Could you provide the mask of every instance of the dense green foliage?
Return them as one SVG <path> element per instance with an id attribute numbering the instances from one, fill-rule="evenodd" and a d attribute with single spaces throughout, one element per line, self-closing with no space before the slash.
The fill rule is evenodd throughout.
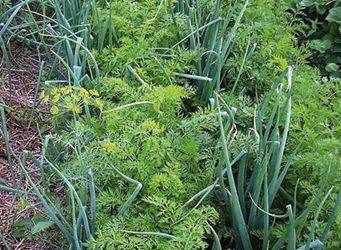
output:
<path id="1" fill-rule="evenodd" d="M 33 183 L 24 167 L 24 160 L 20 158 L 22 173 L 28 178 L 33 191 L 44 207 L 46 216 L 61 233 L 66 241 L 56 243 L 62 247 L 101 249 L 243 249 L 320 248 L 323 244 L 336 249 L 341 240 L 340 197 L 340 128 L 338 116 L 340 112 L 339 79 L 322 79 L 318 70 L 306 64 L 311 55 L 310 47 L 299 46 L 296 34 L 306 29 L 288 10 L 291 1 L 258 0 L 241 2 L 212 0 L 192 1 L 156 1 L 152 0 L 132 1 L 61 1 L 48 1 L 45 11 L 53 13 L 57 24 L 45 29 L 46 23 L 35 22 L 42 30 L 30 30 L 38 43 L 43 42 L 53 59 L 47 63 L 58 66 L 46 70 L 44 90 L 39 98 L 50 106 L 52 133 L 46 136 L 40 160 L 25 152 L 44 173 L 41 183 Z M 51 183 L 64 186 L 66 191 L 63 196 L 54 195 L 50 189 Z M 31 39 L 23 35 L 17 38 L 23 43 Z M 34 22 L 33 15 L 27 15 L 26 23 Z M 25 4 L 22 12 L 34 14 Z M 15 33 L 21 27 L 10 27 Z M 4 35 L 11 34 L 4 28 Z"/>
<path id="2" fill-rule="evenodd" d="M 297 142 L 299 142 L 300 153 L 297 155 L 297 159 L 289 173 L 288 179 L 293 185 L 296 180 L 300 180 L 300 189 L 302 200 L 307 197 L 314 197 L 320 183 L 321 177 L 326 176 L 330 168 L 328 180 L 328 186 L 339 186 L 341 174 L 339 151 L 340 145 L 340 123 L 339 125 L 340 101 L 339 91 L 340 85 L 340 80 L 334 79 L 328 80 L 319 78 L 319 71 L 308 66 L 301 66 L 300 73 L 296 78 L 297 87 L 294 101 L 291 141 L 291 148 L 297 147 Z M 329 238 L 336 248 L 340 241 L 340 213 L 335 224 L 334 234 Z M 333 198 L 327 204 L 324 211 L 321 215 L 321 218 L 326 217 L 333 205 L 336 195 L 332 195 Z"/>
<path id="3" fill-rule="evenodd" d="M 247 91 L 252 86 L 251 93 L 261 92 L 268 88 L 267 84 L 283 69 L 289 65 L 296 65 L 294 81 L 293 110 L 291 129 L 289 133 L 289 154 L 299 147 L 293 166 L 289 168 L 286 188 L 291 186 L 292 190 L 298 179 L 301 196 L 297 198 L 303 202 L 316 195 L 321 178 L 326 175 L 330 166 L 331 174 L 328 186 L 334 185 L 339 186 L 341 174 L 339 153 L 340 143 L 340 126 L 338 120 L 340 109 L 339 92 L 340 80 L 336 79 L 327 80 L 321 77 L 319 70 L 306 65 L 312 54 L 307 48 L 298 46 L 298 38 L 293 35 L 308 30 L 305 26 L 295 21 L 296 17 L 285 11 L 289 5 L 290 1 L 255 1 L 253 8 L 249 8 L 245 15 L 254 25 L 253 36 L 258 48 L 248 62 L 241 83 L 255 82 L 255 84 L 243 86 Z M 334 233 L 330 238 L 336 248 L 340 239 L 339 228 L 341 223 L 337 222 Z M 323 217 L 327 216 L 332 206 L 333 200 L 326 207 Z M 247 35 L 241 34 L 241 40 Z M 260 33 L 259 37 L 254 35 Z"/>
<path id="4" fill-rule="evenodd" d="M 321 67 L 323 74 L 340 78 L 341 76 L 340 72 L 341 58 L 341 5 L 340 1 L 327 1 L 295 0 L 293 3 L 297 22 L 302 22 L 306 24 L 306 29 L 301 30 L 300 37 L 301 42 L 308 43 L 315 53 L 313 55 L 312 64 Z"/>

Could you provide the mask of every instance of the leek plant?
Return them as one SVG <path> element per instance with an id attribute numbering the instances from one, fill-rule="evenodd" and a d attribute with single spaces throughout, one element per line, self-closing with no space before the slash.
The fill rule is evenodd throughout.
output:
<path id="1" fill-rule="evenodd" d="M 54 226 L 56 226 L 64 236 L 69 246 L 69 249 L 87 249 L 91 248 L 91 242 L 95 239 L 96 233 L 95 227 L 96 209 L 96 190 L 94 182 L 93 173 L 91 169 L 87 170 L 85 181 L 81 181 L 76 184 L 63 174 L 50 160 L 46 158 L 45 153 L 49 144 L 50 136 L 46 136 L 43 144 L 42 153 L 40 160 L 28 151 L 24 151 L 20 157 L 14 156 L 20 167 L 21 176 L 25 176 L 31 188 L 28 193 L 19 186 L 13 188 L 6 185 L 0 185 L 0 190 L 13 193 L 27 197 L 28 195 L 37 197 L 44 209 L 44 213 Z M 34 182 L 29 172 L 26 168 L 26 163 L 30 160 L 42 174 L 46 174 L 46 170 L 49 170 L 56 174 L 59 180 L 65 185 L 67 192 L 67 203 L 65 212 L 51 196 L 47 194 L 46 189 L 50 184 L 44 182 L 40 183 Z M 113 170 L 120 176 L 129 182 L 136 184 L 136 188 L 134 192 L 122 206 L 119 210 L 117 216 L 123 216 L 136 198 L 142 187 L 141 183 L 125 175 L 113 166 Z M 154 234 L 163 237 L 175 237 L 171 235 L 154 232 L 144 232 L 141 234 Z M 12 151 L 11 147 L 8 143 L 8 151 Z M 129 233 L 139 233 L 137 232 L 132 232 L 126 231 Z M 8 137 L 6 135 L 5 142 Z"/>
<path id="2" fill-rule="evenodd" d="M 38 51 L 42 48 L 47 62 L 40 65 L 48 65 L 49 73 L 46 79 L 56 78 L 58 80 L 46 81 L 47 84 L 59 84 L 80 85 L 99 84 L 99 69 L 91 50 L 94 43 L 91 33 L 92 29 L 90 23 L 95 15 L 96 3 L 94 0 L 88 1 L 79 0 L 75 1 L 55 0 L 33 0 L 29 1 L 23 1 L 17 4 L 3 13 L 0 20 L 7 20 L 0 30 L 0 44 L 10 77 L 11 71 L 10 60 L 8 50 L 11 50 L 10 45 L 11 39 L 18 39 L 26 43 L 33 43 L 38 47 Z M 85 104 L 85 113 L 90 116 L 89 108 Z M 45 69 L 41 67 L 40 72 L 40 77 Z M 36 97 L 39 90 L 39 86 L 36 87 Z M 106 28 L 104 28 L 104 36 L 106 32 Z M 23 31 L 24 27 L 28 30 Z"/>
<path id="3" fill-rule="evenodd" d="M 286 246 L 288 250 L 298 248 L 297 239 L 307 225 L 308 216 L 314 213 L 314 219 L 310 227 L 310 236 L 302 249 L 309 249 L 323 246 L 323 242 L 332 222 L 335 218 L 335 210 L 332 214 L 331 218 L 325 228 L 325 233 L 318 238 L 314 238 L 318 214 L 332 190 L 325 191 L 327 177 L 320 182 L 320 189 L 313 200 L 304 208 L 299 211 L 296 195 L 297 185 L 294 196 L 284 210 L 287 212 L 280 214 L 275 214 L 271 211 L 275 200 L 281 193 L 281 187 L 286 174 L 294 159 L 295 153 L 284 161 L 284 153 L 288 135 L 291 114 L 292 96 L 292 68 L 290 67 L 273 86 L 256 112 L 254 124 L 246 144 L 241 151 L 235 158 L 231 159 L 230 149 L 233 139 L 228 140 L 231 131 L 235 130 L 235 110 L 229 107 L 217 93 L 215 99 L 210 101 L 218 111 L 217 116 L 220 129 L 220 140 L 218 147 L 221 152 L 221 157 L 218 161 L 217 177 L 214 183 L 196 194 L 185 204 L 187 205 L 195 199 L 200 198 L 195 207 L 197 207 L 216 187 L 220 192 L 220 199 L 216 204 L 224 204 L 221 209 L 224 213 L 222 217 L 226 219 L 226 223 L 231 227 L 234 234 L 236 249 L 255 249 L 260 245 L 265 249 L 281 249 Z M 287 228 L 282 236 L 275 241 L 271 235 L 271 220 L 282 220 L 287 219 Z M 219 249 L 221 244 L 217 239 L 217 235 L 213 232 L 215 248 Z M 255 139 L 258 151 L 254 154 L 250 148 Z M 263 237 L 256 240 L 251 232 L 261 232 Z M 286 91 L 283 81 L 287 74 Z M 339 197 L 334 210 L 340 205 Z M 319 207 L 314 211 L 319 204 Z"/>
<path id="4" fill-rule="evenodd" d="M 30 151 L 24 151 L 20 157 L 14 154 L 11 146 L 8 142 L 7 130 L 3 129 L 1 134 L 4 138 L 8 152 L 10 162 L 15 160 L 19 167 L 21 173 L 20 176 L 24 176 L 27 180 L 30 186 L 29 191 L 25 191 L 12 172 L 13 177 L 17 185 L 13 188 L 7 185 L 0 185 L 0 190 L 7 192 L 11 192 L 22 197 L 36 196 L 43 206 L 45 214 L 48 218 L 62 233 L 69 244 L 69 248 L 78 250 L 91 247 L 89 245 L 95 234 L 95 224 L 96 202 L 95 188 L 92 170 L 90 168 L 88 171 L 85 185 L 75 185 L 52 163 L 43 154 L 40 160 L 35 157 Z M 58 204 L 53 201 L 46 193 L 42 185 L 33 181 L 29 172 L 26 168 L 27 161 L 33 162 L 41 174 L 44 174 L 44 169 L 48 168 L 58 176 L 68 189 L 69 203 L 71 214 L 68 213 L 64 214 Z M 42 153 L 46 152 L 46 148 L 48 145 L 48 136 L 43 145 Z M 8 245 L 0 233 L 0 236 L 5 246 Z M 50 186 L 47 182 L 44 186 Z M 0 110 L 4 110 L 2 106 Z"/>
<path id="5" fill-rule="evenodd" d="M 85 185 L 81 183 L 76 186 L 52 163 L 44 155 L 41 155 L 41 159 L 36 158 L 30 151 L 24 151 L 20 157 L 13 154 L 12 155 L 15 159 L 21 173 L 20 176 L 24 176 L 27 180 L 30 186 L 29 191 L 25 191 L 22 187 L 18 185 L 14 188 L 4 185 L 0 185 L 0 190 L 13 193 L 27 198 L 30 196 L 36 196 L 44 209 L 44 213 L 48 218 L 60 231 L 62 233 L 69 244 L 70 249 L 79 249 L 89 248 L 90 241 L 93 240 L 95 233 L 95 224 L 96 202 L 95 188 L 93 176 L 91 169 L 88 170 Z M 49 169 L 59 177 L 62 182 L 67 188 L 69 199 L 69 205 L 71 213 L 64 213 L 57 203 L 48 195 L 46 194 L 45 189 L 42 184 L 49 187 L 49 183 L 36 183 L 31 177 L 30 172 L 25 168 L 28 161 L 33 163 L 41 174 L 45 174 L 46 169 Z M 46 147 L 48 146 L 49 136 L 47 136 L 45 141 L 43 144 L 42 153 L 46 152 Z M 8 150 L 12 152 L 12 148 L 8 144 Z"/>
<path id="6" fill-rule="evenodd" d="M 88 1 L 80 0 L 71 1 L 59 0 L 48 0 L 41 3 L 41 8 L 46 10 L 41 14 L 28 8 L 27 10 L 35 20 L 42 17 L 44 21 L 40 29 L 34 29 L 31 34 L 38 34 L 43 37 L 44 41 L 47 41 L 49 50 L 52 54 L 54 60 L 51 67 L 54 71 L 59 64 L 73 70 L 77 69 L 77 76 L 73 78 L 76 84 L 81 84 L 80 79 L 86 78 L 88 74 L 92 80 L 96 79 L 99 80 L 99 74 L 98 67 L 90 51 L 92 44 L 91 27 L 89 23 L 95 11 L 95 0 Z M 52 19 L 48 16 L 47 12 L 53 12 Z M 65 58 L 65 62 L 61 61 L 63 60 L 60 60 Z M 93 72 L 93 67 L 96 70 Z M 60 75 L 58 79 L 62 78 Z"/>
<path id="7" fill-rule="evenodd" d="M 187 29 L 191 32 L 173 46 L 175 47 L 184 44 L 191 50 L 202 52 L 200 58 L 195 64 L 196 75 L 206 78 L 193 80 L 194 85 L 197 87 L 197 91 L 201 101 L 204 105 L 208 103 L 210 98 L 214 97 L 214 92 L 219 92 L 225 77 L 226 70 L 226 65 L 231 55 L 232 50 L 235 43 L 235 37 L 245 11 L 249 3 L 249 0 L 245 1 L 237 17 L 233 20 L 237 6 L 237 0 L 234 4 L 230 3 L 226 14 L 222 14 L 225 10 L 225 5 L 223 8 L 221 0 L 216 0 L 215 5 L 212 10 L 207 10 L 203 1 L 197 0 L 190 1 L 180 0 L 171 8 L 173 15 L 178 12 L 187 16 Z M 247 54 L 252 53 L 251 49 Z M 211 78 L 211 81 L 206 80 Z"/>
<path id="8" fill-rule="evenodd" d="M 68 243 L 70 249 L 74 249 L 81 250 L 79 249 L 89 248 L 90 241 L 94 239 L 95 231 L 95 214 L 96 204 L 95 189 L 92 171 L 89 169 L 87 176 L 87 180 L 86 185 L 75 185 L 52 163 L 44 157 L 45 162 L 47 163 L 47 167 L 51 169 L 60 178 L 67 188 L 67 193 L 69 197 L 69 203 L 70 213 L 63 213 L 57 204 L 45 193 L 45 189 L 41 187 L 31 179 L 30 174 L 26 169 L 25 166 L 27 160 L 31 160 L 36 164 L 38 169 L 42 169 L 41 161 L 34 157 L 31 152 L 25 151 L 22 158 L 19 163 L 22 172 L 25 176 L 32 189 L 32 193 L 38 198 L 44 208 L 44 212 L 50 221 L 61 231 Z"/>
<path id="9" fill-rule="evenodd" d="M 14 170 L 13 163 L 11 147 L 9 139 L 9 134 L 7 128 L 7 124 L 5 112 L 4 105 L 3 103 L 0 103 L 0 111 L 1 125 L 0 134 L 4 141 L 6 150 L 8 164 L 9 172 L 11 176 L 13 182 L 16 187 L 17 181 Z"/>
<path id="10" fill-rule="evenodd" d="M 232 193 L 222 195 L 225 203 L 230 205 L 225 208 L 227 213 L 230 215 L 236 237 L 237 246 L 247 249 L 252 249 L 252 244 L 250 238 L 250 231 L 263 230 L 263 249 L 267 248 L 269 244 L 269 220 L 271 204 L 280 187 L 286 172 L 291 163 L 290 160 L 285 167 L 281 170 L 281 165 L 290 122 L 291 102 L 292 90 L 291 85 L 292 73 L 290 68 L 287 73 L 288 75 L 288 89 L 286 95 L 286 99 L 284 112 L 280 111 L 282 92 L 283 87 L 281 86 L 284 75 L 273 86 L 260 107 L 255 118 L 255 126 L 253 129 L 258 145 L 258 149 L 256 161 L 253 164 L 251 175 L 248 174 L 248 163 L 251 159 L 250 145 L 246 145 L 241 154 L 237 181 L 234 178 L 228 146 L 232 143 L 227 141 L 226 131 L 233 129 L 234 125 L 234 112 L 227 105 L 226 107 L 229 118 L 225 124 L 221 116 L 219 96 L 214 99 L 219 112 L 219 121 L 224 158 L 219 161 L 220 171 L 220 183 L 224 187 L 226 173 L 228 181 L 227 189 Z M 285 125 L 282 132 L 280 128 L 280 122 L 285 119 Z M 269 103 L 272 98 L 275 98 L 275 105 L 271 108 Z M 266 123 L 266 117 L 270 112 L 270 117 Z M 251 176 L 247 182 L 247 176 Z M 260 203 L 262 208 L 258 208 Z"/>
<path id="11" fill-rule="evenodd" d="M 55 77 L 59 80 L 66 78 L 64 68 L 80 71 L 75 83 L 81 83 L 79 79 L 89 78 L 99 83 L 99 72 L 97 64 L 91 52 L 92 49 L 99 49 L 103 48 L 103 42 L 106 37 L 111 38 L 112 30 L 110 21 L 109 23 L 110 13 L 107 18 L 107 25 L 98 27 L 96 31 L 100 35 L 96 44 L 92 35 L 92 28 L 91 21 L 99 17 L 97 11 L 95 0 L 88 1 L 84 0 L 66 1 L 68 0 L 27 0 L 19 3 L 10 8 L 1 15 L 0 21 L 7 20 L 4 24 L 0 25 L 0 45 L 5 59 L 9 60 L 7 51 L 10 50 L 10 40 L 15 39 L 28 44 L 36 46 L 38 50 L 43 49 L 44 57 L 49 59 L 50 70 L 47 78 Z M 111 47 L 113 42 L 110 42 Z"/>

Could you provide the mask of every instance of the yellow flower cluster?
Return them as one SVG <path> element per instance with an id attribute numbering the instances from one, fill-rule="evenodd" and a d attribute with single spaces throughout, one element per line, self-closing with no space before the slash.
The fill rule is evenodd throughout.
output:
<path id="1" fill-rule="evenodd" d="M 88 106 L 94 106 L 102 111 L 104 105 L 103 101 L 99 97 L 99 93 L 95 90 L 88 90 L 82 87 L 78 86 L 65 86 L 63 87 L 55 87 L 51 89 L 51 90 L 47 92 L 43 91 L 40 95 L 40 99 L 44 102 L 51 104 L 50 112 L 52 115 L 56 115 L 62 112 L 66 112 L 70 111 L 79 114 L 83 113 L 83 108 L 81 107 Z"/>
<path id="2" fill-rule="evenodd" d="M 110 141 L 103 141 L 101 144 L 102 151 L 103 149 L 105 152 L 111 154 L 109 153 L 115 152 L 113 151 L 117 149 L 117 145 L 114 143 Z"/>

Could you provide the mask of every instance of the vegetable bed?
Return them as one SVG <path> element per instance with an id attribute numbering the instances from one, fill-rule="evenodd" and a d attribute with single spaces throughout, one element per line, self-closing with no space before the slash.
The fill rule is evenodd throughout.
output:
<path id="1" fill-rule="evenodd" d="M 199 0 L 27 0 L 0 2 L 0 112 L 1 118 L 0 153 L 0 249 L 339 249 L 341 243 L 340 134 L 340 36 L 341 28 L 340 3 L 336 1 L 245 0 L 241 1 Z"/>

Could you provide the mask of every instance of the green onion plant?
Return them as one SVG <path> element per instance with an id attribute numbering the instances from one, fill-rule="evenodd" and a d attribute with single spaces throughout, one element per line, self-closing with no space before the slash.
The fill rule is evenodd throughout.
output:
<path id="1" fill-rule="evenodd" d="M 210 98 L 214 97 L 214 92 L 219 92 L 222 84 L 225 80 L 225 74 L 227 69 L 225 65 L 230 58 L 235 41 L 237 30 L 241 23 L 245 11 L 249 3 L 249 0 L 245 1 L 238 15 L 235 17 L 236 8 L 240 5 L 236 2 L 230 4 L 226 11 L 226 7 L 222 5 L 223 1 L 219 0 L 215 0 L 215 7 L 211 10 L 207 10 L 203 1 L 197 0 L 190 1 L 180 0 L 171 8 L 172 14 L 181 13 L 187 17 L 187 29 L 190 33 L 173 46 L 185 46 L 192 50 L 202 53 L 199 59 L 195 64 L 195 74 L 202 78 L 193 79 L 193 84 L 197 87 L 197 91 L 200 99 L 204 105 L 208 103 Z M 209 82 L 207 79 L 211 79 Z"/>
<path id="2" fill-rule="evenodd" d="M 220 140 L 218 147 L 221 152 L 221 157 L 218 161 L 217 176 L 215 182 L 192 197 L 186 204 L 192 203 L 195 199 L 199 199 L 195 207 L 199 206 L 208 195 L 215 189 L 219 190 L 219 201 L 212 200 L 217 204 L 223 204 L 221 209 L 226 222 L 232 229 L 234 236 L 236 249 L 255 249 L 260 245 L 265 249 L 302 249 L 302 246 L 298 246 L 298 238 L 302 231 L 307 225 L 308 216 L 314 215 L 314 219 L 310 226 L 310 235 L 303 248 L 308 249 L 322 247 L 327 233 L 330 229 L 330 223 L 335 220 L 335 212 L 340 205 L 339 197 L 328 223 L 325 227 L 325 233 L 319 237 L 315 238 L 317 221 L 318 216 L 325 202 L 332 190 L 325 190 L 327 178 L 321 180 L 320 189 L 313 200 L 305 208 L 299 209 L 297 203 L 297 186 L 294 195 L 283 209 L 286 213 L 276 214 L 272 212 L 275 200 L 281 196 L 282 192 L 280 192 L 286 173 L 293 162 L 295 153 L 284 161 L 284 155 L 290 123 L 292 99 L 292 70 L 290 66 L 272 87 L 257 110 L 254 122 L 254 127 L 250 131 L 249 138 L 239 154 L 232 159 L 230 149 L 233 139 L 228 140 L 228 132 L 235 129 L 235 110 L 229 107 L 217 93 L 211 104 L 218 110 L 217 114 L 220 131 Z M 287 220 L 287 227 L 282 237 L 274 240 L 271 235 L 272 225 L 272 220 Z M 251 149 L 252 140 L 256 140 L 258 150 L 255 156 Z M 262 238 L 255 239 L 252 232 L 261 232 Z M 217 235 L 213 233 L 215 245 L 218 249 L 220 243 L 217 243 Z M 288 81 L 284 84 L 285 75 Z M 218 231 L 225 230 L 221 227 Z"/>

